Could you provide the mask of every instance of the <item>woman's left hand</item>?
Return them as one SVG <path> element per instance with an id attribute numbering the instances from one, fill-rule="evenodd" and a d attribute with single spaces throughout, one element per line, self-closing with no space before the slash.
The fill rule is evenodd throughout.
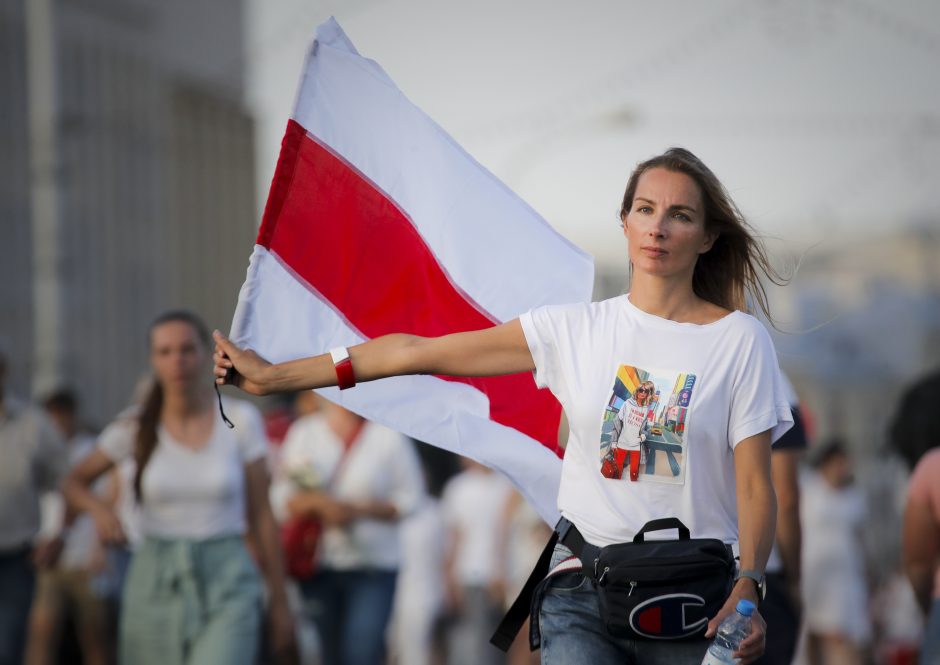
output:
<path id="1" fill-rule="evenodd" d="M 270 650 L 273 661 L 279 665 L 297 665 L 300 661 L 295 635 L 293 618 L 286 600 L 278 602 L 273 602 L 269 609 L 269 628 Z"/>
<path id="2" fill-rule="evenodd" d="M 742 642 L 738 651 L 733 654 L 735 658 L 740 659 L 740 665 L 746 665 L 753 662 L 763 654 L 765 649 L 767 624 L 756 608 L 751 617 L 751 632 Z M 757 605 L 758 601 L 755 587 L 749 578 L 741 578 L 734 586 L 731 593 L 720 611 L 710 620 L 705 636 L 707 638 L 713 638 L 721 621 L 727 616 L 736 611 L 737 602 L 745 598 Z"/>
<path id="3" fill-rule="evenodd" d="M 742 642 L 739 648 L 733 655 L 736 658 L 740 658 L 740 665 L 746 665 L 755 661 L 764 653 L 766 645 L 766 636 L 767 624 L 756 608 L 751 617 L 751 632 Z"/>

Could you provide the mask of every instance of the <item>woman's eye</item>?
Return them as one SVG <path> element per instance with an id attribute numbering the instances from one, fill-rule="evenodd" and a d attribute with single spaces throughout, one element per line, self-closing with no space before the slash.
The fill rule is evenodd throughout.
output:
<path id="1" fill-rule="evenodd" d="M 645 206 L 640 206 L 637 210 L 638 212 L 647 213 L 652 212 L 651 206 L 647 206 L 643 205 Z"/>
<path id="2" fill-rule="evenodd" d="M 681 212 L 677 212 L 674 216 L 678 219 L 682 220 L 683 221 L 691 221 L 691 218 L 686 214 Z"/>

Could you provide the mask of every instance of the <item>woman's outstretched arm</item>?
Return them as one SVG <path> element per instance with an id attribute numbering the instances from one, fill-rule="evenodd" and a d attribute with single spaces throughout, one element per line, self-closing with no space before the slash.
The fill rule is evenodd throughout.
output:
<path id="1" fill-rule="evenodd" d="M 417 374 L 439 374 L 453 376 L 494 376 L 534 370 L 534 363 L 520 323 L 517 319 L 492 328 L 431 338 L 405 334 L 386 335 L 349 348 L 350 357 L 357 382 L 369 381 L 386 377 Z M 240 348 L 216 330 L 215 369 L 216 382 L 221 385 L 230 384 L 256 395 L 333 386 L 338 383 L 333 362 L 329 353 L 272 365 L 252 351 Z"/>

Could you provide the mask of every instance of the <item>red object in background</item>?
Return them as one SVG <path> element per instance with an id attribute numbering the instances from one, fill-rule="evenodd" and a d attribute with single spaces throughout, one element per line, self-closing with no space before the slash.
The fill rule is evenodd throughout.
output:
<path id="1" fill-rule="evenodd" d="M 292 577 L 302 580 L 309 579 L 316 570 L 316 556 L 319 542 L 323 527 L 319 519 L 307 517 L 286 521 L 281 528 L 282 549 L 284 553 L 286 570 Z"/>
<path id="2" fill-rule="evenodd" d="M 882 665 L 916 665 L 918 659 L 919 651 L 915 646 L 908 644 L 889 644 L 881 647 L 879 651 L 878 663 Z"/>
<path id="3" fill-rule="evenodd" d="M 266 411 L 263 416 L 265 430 L 268 440 L 275 445 L 280 445 L 286 437 L 287 432 L 294 419 L 291 409 L 284 407 L 276 407 L 276 408 Z"/>

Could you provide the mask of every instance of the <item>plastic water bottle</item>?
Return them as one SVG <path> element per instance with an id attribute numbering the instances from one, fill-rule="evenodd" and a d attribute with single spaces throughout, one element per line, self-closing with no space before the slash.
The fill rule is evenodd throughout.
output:
<path id="1" fill-rule="evenodd" d="M 705 656 L 702 665 L 732 665 L 738 661 L 732 655 L 737 649 L 750 632 L 751 624 L 751 616 L 755 609 L 755 604 L 745 598 L 737 602 L 736 611 L 723 620 L 716 631 L 716 635 Z"/>

